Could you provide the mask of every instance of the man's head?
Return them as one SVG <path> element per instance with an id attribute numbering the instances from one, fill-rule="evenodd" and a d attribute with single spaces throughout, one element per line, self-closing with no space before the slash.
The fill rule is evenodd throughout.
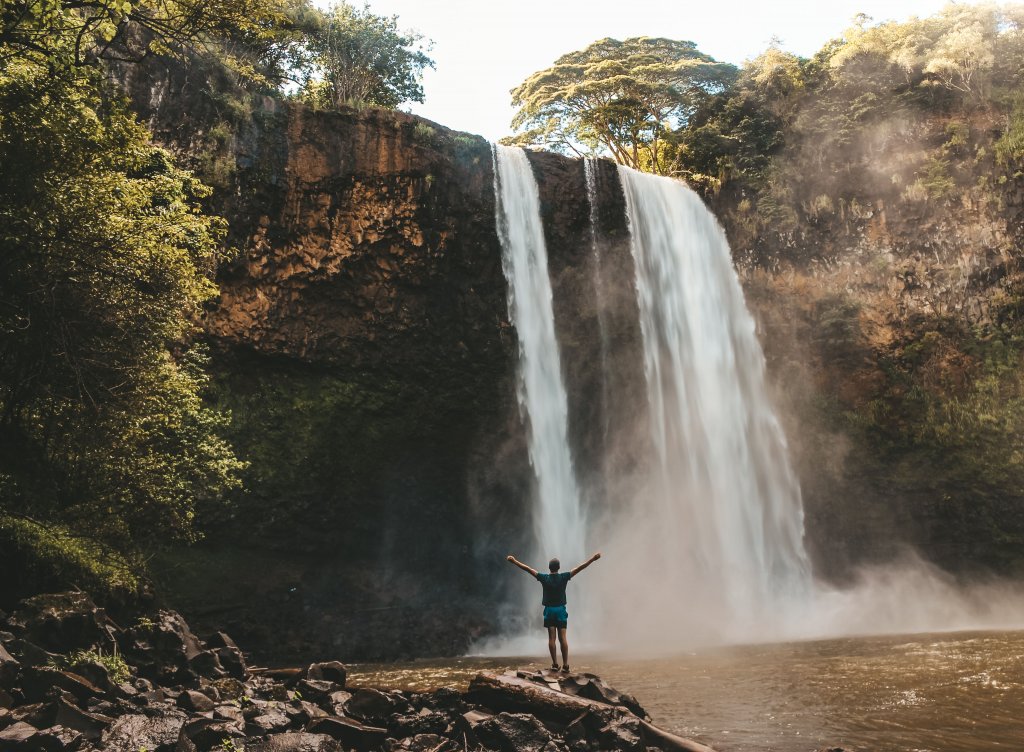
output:
<path id="1" fill-rule="evenodd" d="M 558 558 L 552 558 L 549 562 L 549 571 L 553 573 L 558 572 L 560 568 L 560 562 Z"/>

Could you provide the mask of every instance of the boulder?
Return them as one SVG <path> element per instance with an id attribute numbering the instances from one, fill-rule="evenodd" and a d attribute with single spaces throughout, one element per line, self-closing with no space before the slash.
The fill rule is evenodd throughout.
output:
<path id="1" fill-rule="evenodd" d="M 401 748 L 410 752 L 457 752 L 463 749 L 459 744 L 452 740 L 435 734 L 420 734 L 404 740 L 401 743 Z"/>
<path id="2" fill-rule="evenodd" d="M 79 649 L 87 649 L 97 646 L 104 647 L 115 643 L 121 631 L 107 615 L 103 609 L 96 606 L 87 594 L 79 591 L 35 596 L 24 600 L 9 621 L 21 629 L 23 638 L 46 649 L 65 653 Z"/>
<path id="3" fill-rule="evenodd" d="M 116 693 L 120 691 L 111 679 L 109 671 L 105 665 L 95 661 L 80 661 L 73 666 L 74 670 L 76 674 L 82 677 L 95 686 L 108 693 Z"/>
<path id="4" fill-rule="evenodd" d="M 296 668 L 280 668 L 278 669 L 268 669 L 261 672 L 261 676 L 265 677 L 271 680 L 281 682 L 288 686 L 294 686 L 299 680 L 303 678 L 304 669 Z"/>
<path id="5" fill-rule="evenodd" d="M 501 713 L 496 716 L 481 722 L 474 729 L 479 742 L 487 749 L 503 752 L 540 752 L 552 739 L 551 734 L 536 717 L 523 713 Z"/>
<path id="6" fill-rule="evenodd" d="M 251 734 L 256 735 L 261 735 L 281 731 L 288 728 L 291 722 L 287 715 L 278 710 L 270 708 L 265 708 L 263 713 L 248 719 L 246 726 L 246 731 Z"/>
<path id="7" fill-rule="evenodd" d="M 188 718 L 181 711 L 170 709 L 161 712 L 154 717 L 140 714 L 125 715 L 117 719 L 103 735 L 100 747 L 105 752 L 139 752 L 144 749 L 150 752 L 155 752 L 158 748 L 175 745 L 179 737 L 181 729 Z"/>
<path id="8" fill-rule="evenodd" d="M 83 746 L 85 741 L 84 737 L 80 732 L 57 725 L 52 727 L 40 730 L 39 734 L 32 740 L 32 748 L 47 752 L 59 752 L 64 751 L 73 752 Z"/>
<path id="9" fill-rule="evenodd" d="M 641 724 L 641 719 L 634 716 L 622 716 L 616 718 L 603 727 L 598 734 L 601 750 L 618 750 L 622 752 L 642 752 L 645 748 L 645 737 Z"/>
<path id="10" fill-rule="evenodd" d="M 241 725 L 228 721 L 206 718 L 198 718 L 183 724 L 175 748 L 175 752 L 207 752 L 215 748 L 224 749 L 226 740 L 230 745 L 231 740 L 244 737 Z"/>
<path id="11" fill-rule="evenodd" d="M 344 688 L 347 677 L 347 668 L 341 663 L 337 661 L 329 661 L 311 664 L 306 671 L 306 678 L 308 679 L 329 681 L 337 684 L 340 688 Z"/>
<path id="12" fill-rule="evenodd" d="M 180 694 L 176 701 L 177 706 L 185 710 L 196 713 L 203 713 L 215 710 L 215 702 L 205 694 L 196 690 L 186 690 Z"/>
<path id="13" fill-rule="evenodd" d="M 37 728 L 44 728 L 53 725 L 55 721 L 56 709 L 53 703 L 32 703 L 14 708 L 10 711 L 10 719 L 14 722 L 25 722 Z"/>
<path id="14" fill-rule="evenodd" d="M 385 729 L 363 724 L 353 719 L 334 716 L 316 719 L 307 726 L 308 731 L 319 734 L 326 734 L 339 742 L 347 749 L 354 749 L 360 752 L 366 752 L 379 748 L 385 741 L 387 734 Z"/>
<path id="15" fill-rule="evenodd" d="M 443 734 L 449 726 L 448 716 L 442 713 L 429 711 L 423 713 L 395 716 L 390 718 L 387 724 L 389 735 L 396 738 L 405 738 L 418 735 L 433 734 Z"/>
<path id="16" fill-rule="evenodd" d="M 28 723 L 22 722 L 18 722 L 0 731 L 0 752 L 12 752 L 16 750 L 24 750 L 29 748 L 28 742 L 38 734 L 38 729 Z"/>
<path id="17" fill-rule="evenodd" d="M 55 724 L 81 732 L 86 740 L 94 741 L 100 738 L 104 730 L 110 727 L 115 719 L 102 714 L 85 711 L 61 697 L 56 703 Z"/>
<path id="18" fill-rule="evenodd" d="M 31 701 L 39 701 L 49 696 L 54 689 L 65 691 L 72 695 L 80 702 L 84 702 L 93 697 L 99 697 L 104 694 L 103 690 L 76 673 L 45 667 L 31 667 L 23 671 L 22 688 L 26 697 Z"/>
<path id="19" fill-rule="evenodd" d="M 242 710 L 235 705 L 227 704 L 216 706 L 214 710 L 214 718 L 221 720 L 239 723 L 244 725 L 245 719 Z"/>
<path id="20" fill-rule="evenodd" d="M 287 733 L 271 735 L 265 739 L 246 739 L 244 746 L 245 752 L 343 752 L 340 744 L 333 738 L 323 734 L 300 732 Z"/>
<path id="21" fill-rule="evenodd" d="M 6 649 L 2 642 L 0 644 L 0 688 L 11 689 L 20 670 L 20 664 Z"/>
<path id="22" fill-rule="evenodd" d="M 11 709 L 14 705 L 14 699 L 13 695 L 3 688 L 0 688 L 0 709 Z"/>
<path id="23" fill-rule="evenodd" d="M 344 706 L 346 715 L 369 721 L 383 721 L 396 714 L 406 712 L 412 708 L 407 701 L 399 695 L 384 692 L 374 689 L 364 688 L 356 691 Z"/>
<path id="24" fill-rule="evenodd" d="M 45 666 L 49 665 L 57 659 L 57 655 L 49 652 L 26 640 L 20 639 L 15 639 L 7 642 L 6 646 L 10 652 L 20 660 L 21 665 L 26 667 Z"/>
<path id="25" fill-rule="evenodd" d="M 334 691 L 338 691 L 338 686 L 331 681 L 312 679 L 301 679 L 295 687 L 303 698 L 318 701 L 325 699 Z"/>
<path id="26" fill-rule="evenodd" d="M 322 701 L 321 705 L 327 709 L 333 712 L 334 715 L 345 715 L 344 705 L 352 698 L 352 693 L 343 690 L 339 690 L 331 693 Z"/>
<path id="27" fill-rule="evenodd" d="M 326 717 L 331 714 L 314 704 L 303 700 L 298 703 L 298 709 L 301 714 L 303 723 L 308 723 L 317 718 Z"/>

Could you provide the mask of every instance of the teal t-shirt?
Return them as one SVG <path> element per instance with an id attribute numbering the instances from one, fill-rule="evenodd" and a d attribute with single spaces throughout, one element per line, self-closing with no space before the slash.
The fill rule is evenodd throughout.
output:
<path id="1" fill-rule="evenodd" d="M 545 606 L 559 606 L 566 605 L 567 601 L 566 596 L 566 586 L 571 577 L 571 572 L 549 573 L 538 573 L 536 577 L 541 583 L 543 587 L 543 595 L 542 604 Z"/>

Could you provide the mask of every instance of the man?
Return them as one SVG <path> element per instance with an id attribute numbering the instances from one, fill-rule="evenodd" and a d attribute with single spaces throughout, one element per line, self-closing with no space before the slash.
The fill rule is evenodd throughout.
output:
<path id="1" fill-rule="evenodd" d="M 569 672 L 569 665 L 567 635 L 566 585 L 570 579 L 601 557 L 601 553 L 595 553 L 591 558 L 566 573 L 559 573 L 560 561 L 554 557 L 549 563 L 549 574 L 543 574 L 516 559 L 513 555 L 508 555 L 507 560 L 540 581 L 543 587 L 544 625 L 548 631 L 548 645 L 552 663 L 551 670 L 555 671 L 559 669 L 556 652 L 555 639 L 557 634 L 562 656 L 561 672 Z"/>

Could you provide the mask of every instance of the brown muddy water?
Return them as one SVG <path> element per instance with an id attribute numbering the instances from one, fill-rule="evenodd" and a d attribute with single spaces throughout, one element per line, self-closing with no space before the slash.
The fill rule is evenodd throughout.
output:
<path id="1" fill-rule="evenodd" d="M 628 659 L 605 655 L 588 655 L 575 658 L 573 670 L 594 672 L 619 689 L 634 694 L 660 726 L 711 745 L 722 752 L 810 752 L 827 744 L 864 752 L 976 752 L 995 750 L 1024 751 L 1024 632 L 975 632 L 971 633 L 849 638 L 778 644 L 723 647 L 656 659 Z M 349 684 L 422 690 L 446 685 L 464 687 L 478 671 L 547 664 L 544 639 L 538 639 L 538 656 L 527 658 L 468 658 L 385 665 L 351 666 Z"/>

